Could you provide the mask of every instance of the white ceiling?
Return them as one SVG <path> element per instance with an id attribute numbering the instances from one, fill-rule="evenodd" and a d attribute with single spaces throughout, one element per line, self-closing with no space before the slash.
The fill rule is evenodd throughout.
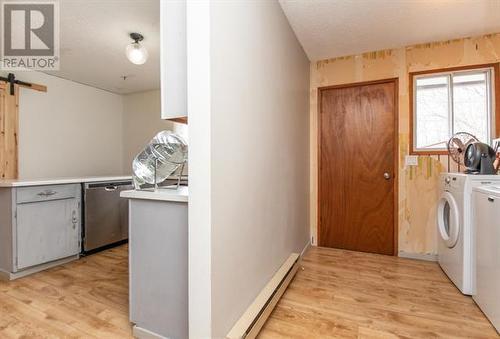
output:
<path id="1" fill-rule="evenodd" d="M 121 94 L 151 90 L 160 88 L 159 34 L 160 27 L 159 18 L 159 0 L 65 0 L 60 2 L 60 37 L 61 45 L 60 70 L 47 73 L 109 91 Z M 145 36 L 143 43 L 149 52 L 149 60 L 143 65 L 135 65 L 128 61 L 125 55 L 125 47 L 132 41 L 129 37 L 130 32 L 138 32 Z M 123 81 L 124 74 L 128 78 Z"/>
<path id="2" fill-rule="evenodd" d="M 282 7 L 291 25 L 310 60 L 314 61 L 318 60 L 416 44 L 479 35 L 487 33 L 500 32 L 500 0 L 279 0 Z"/>

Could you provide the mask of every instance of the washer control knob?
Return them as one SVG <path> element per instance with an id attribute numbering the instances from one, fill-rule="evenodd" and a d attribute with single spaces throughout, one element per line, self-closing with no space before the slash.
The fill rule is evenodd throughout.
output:
<path id="1" fill-rule="evenodd" d="M 450 184 L 451 180 L 450 177 L 446 177 L 445 179 L 445 183 L 448 184 Z"/>

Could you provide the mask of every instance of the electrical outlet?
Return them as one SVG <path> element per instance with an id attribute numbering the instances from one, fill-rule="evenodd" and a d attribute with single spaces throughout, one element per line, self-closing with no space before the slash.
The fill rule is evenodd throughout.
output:
<path id="1" fill-rule="evenodd" d="M 407 155 L 405 158 L 405 166 L 418 166 L 418 156 L 412 155 Z"/>

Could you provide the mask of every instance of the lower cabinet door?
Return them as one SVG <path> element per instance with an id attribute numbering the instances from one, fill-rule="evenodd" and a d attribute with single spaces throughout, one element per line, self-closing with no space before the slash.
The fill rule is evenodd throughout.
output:
<path id="1" fill-rule="evenodd" d="M 71 256 L 79 253 L 79 211 L 77 198 L 18 204 L 17 207 L 17 239 L 16 243 L 17 247 L 17 270 L 41 264 Z"/>

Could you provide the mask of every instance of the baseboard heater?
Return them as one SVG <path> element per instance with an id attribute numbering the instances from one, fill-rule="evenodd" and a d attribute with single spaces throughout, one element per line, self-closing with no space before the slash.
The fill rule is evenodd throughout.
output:
<path id="1" fill-rule="evenodd" d="M 269 282 L 259 294 L 255 300 L 236 323 L 226 337 L 229 339 L 251 339 L 256 337 L 274 308 L 298 270 L 300 257 L 299 253 L 292 253 Z"/>

